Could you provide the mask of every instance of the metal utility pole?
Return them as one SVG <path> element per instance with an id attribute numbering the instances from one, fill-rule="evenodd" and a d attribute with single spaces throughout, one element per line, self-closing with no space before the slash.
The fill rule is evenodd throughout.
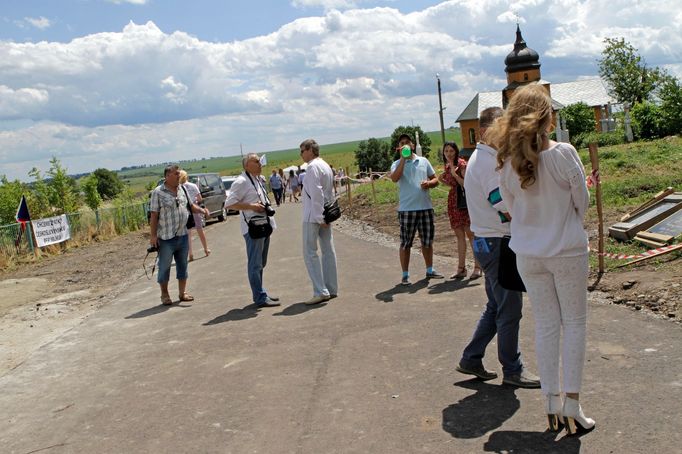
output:
<path id="1" fill-rule="evenodd" d="M 440 121 L 441 134 L 442 144 L 446 143 L 445 142 L 445 135 L 444 126 L 443 113 L 444 109 L 442 105 L 441 88 L 441 83 L 440 78 L 438 73 L 436 74 L 437 80 L 438 94 L 440 111 L 439 109 L 439 113 Z"/>
<path id="2" fill-rule="evenodd" d="M 242 143 L 240 143 L 240 152 L 242 159 L 243 157 L 243 152 Z"/>

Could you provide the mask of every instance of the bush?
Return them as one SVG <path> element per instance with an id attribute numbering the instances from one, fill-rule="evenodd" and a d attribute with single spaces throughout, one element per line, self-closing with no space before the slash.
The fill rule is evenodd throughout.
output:
<path id="1" fill-rule="evenodd" d="M 568 106 L 561 110 L 561 114 L 566 122 L 566 127 L 568 130 L 572 141 L 575 146 L 575 140 L 582 134 L 586 134 L 595 131 L 595 118 L 593 110 L 585 102 L 579 102 Z"/>
<path id="2" fill-rule="evenodd" d="M 649 140 L 659 138 L 664 135 L 662 129 L 661 118 L 662 114 L 660 108 L 655 104 L 648 102 L 642 102 L 634 105 L 631 111 L 632 119 L 632 129 L 636 139 L 640 139 Z"/>
<path id="3" fill-rule="evenodd" d="M 624 131 L 620 130 L 609 132 L 599 132 L 593 131 L 586 133 L 580 134 L 576 137 L 573 138 L 574 145 L 577 149 L 582 148 L 587 148 L 590 143 L 595 143 L 601 147 L 621 144 L 626 142 Z"/>

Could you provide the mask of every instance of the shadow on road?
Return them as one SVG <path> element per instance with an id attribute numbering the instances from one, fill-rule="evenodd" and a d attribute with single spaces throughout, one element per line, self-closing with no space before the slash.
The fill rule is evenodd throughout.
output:
<path id="1" fill-rule="evenodd" d="M 234 321 L 239 321 L 254 318 L 257 316 L 260 309 L 253 303 L 241 308 L 237 309 L 233 309 L 224 314 L 217 317 L 201 325 L 206 326 L 214 325 L 225 322 Z"/>
<path id="2" fill-rule="evenodd" d="M 478 438 L 499 427 L 519 409 L 520 403 L 515 393 L 515 388 L 506 386 L 494 385 L 475 379 L 455 383 L 454 386 L 475 390 L 475 393 L 445 408 L 442 412 L 442 424 L 443 430 L 449 433 L 455 438 L 468 439 Z"/>
<path id="3" fill-rule="evenodd" d="M 393 297 L 398 294 L 413 294 L 420 290 L 425 288 L 428 286 L 429 280 L 424 278 L 418 281 L 414 282 L 410 285 L 406 286 L 399 283 L 393 287 L 389 289 L 376 294 L 375 297 L 378 300 L 385 302 L 393 302 Z"/>
<path id="4" fill-rule="evenodd" d="M 299 315 L 312 310 L 324 307 L 328 304 L 322 303 L 314 305 L 307 305 L 301 301 L 300 303 L 296 303 L 285 308 L 280 312 L 274 313 L 273 316 L 292 316 Z"/>
<path id="5" fill-rule="evenodd" d="M 484 452 L 525 454 L 544 453 L 557 453 L 576 454 L 580 452 L 581 443 L 579 438 L 564 436 L 557 441 L 556 438 L 558 434 L 554 432 L 499 431 L 493 433 L 484 445 Z"/>
<path id="6" fill-rule="evenodd" d="M 190 305 L 176 304 L 175 303 L 172 305 L 166 305 L 160 304 L 156 306 L 142 310 L 140 311 L 125 317 L 125 319 L 137 319 L 159 314 L 167 311 L 174 307 L 179 307 L 186 308 L 191 307 Z"/>
<path id="7" fill-rule="evenodd" d="M 446 292 L 450 292 L 469 287 L 473 287 L 481 284 L 482 279 L 475 280 L 463 279 L 458 280 L 450 280 L 440 281 L 439 283 L 432 285 L 428 287 L 428 294 L 438 294 Z"/>

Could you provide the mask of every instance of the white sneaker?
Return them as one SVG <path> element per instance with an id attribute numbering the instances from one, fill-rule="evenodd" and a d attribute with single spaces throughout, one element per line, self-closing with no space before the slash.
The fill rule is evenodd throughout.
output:
<path id="1" fill-rule="evenodd" d="M 306 305 L 313 305 L 318 304 L 328 301 L 332 298 L 328 295 L 319 295 L 313 297 L 305 302 Z"/>

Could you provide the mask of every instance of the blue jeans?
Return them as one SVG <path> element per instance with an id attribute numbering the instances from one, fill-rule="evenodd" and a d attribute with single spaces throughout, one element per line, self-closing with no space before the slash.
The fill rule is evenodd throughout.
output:
<path id="1" fill-rule="evenodd" d="M 246 245 L 247 261 L 247 271 L 249 282 L 252 292 L 253 301 L 257 306 L 266 303 L 267 293 L 263 286 L 263 270 L 266 266 L 269 247 L 270 238 L 252 239 L 247 232 L 244 236 Z"/>
<path id="2" fill-rule="evenodd" d="M 498 282 L 498 269 L 501 238 L 490 237 L 486 238 L 474 237 L 474 255 L 484 271 L 486 293 L 488 300 L 471 340 L 464 350 L 460 363 L 467 368 L 482 365 L 482 360 L 487 346 L 497 333 L 498 359 L 502 365 L 504 376 L 522 373 L 523 365 L 518 345 L 519 331 L 519 324 L 522 317 L 522 293 L 503 289 Z"/>
<path id="3" fill-rule="evenodd" d="M 314 296 L 328 296 L 331 294 L 338 295 L 338 289 L 336 255 L 333 242 L 332 230 L 331 226 L 323 227 L 318 223 L 303 222 L 302 232 L 303 256 L 306 267 L 312 283 Z M 321 252 L 321 262 L 317 252 L 318 243 L 318 239 Z"/>
<path id="4" fill-rule="evenodd" d="M 187 267 L 188 269 L 188 234 L 181 236 L 177 236 L 168 240 L 163 240 L 159 239 L 158 264 L 158 268 L 157 281 L 159 284 L 168 282 L 170 277 L 170 269 L 173 258 L 175 259 L 176 267 L 176 278 L 179 280 L 186 280 L 188 277 Z"/>

